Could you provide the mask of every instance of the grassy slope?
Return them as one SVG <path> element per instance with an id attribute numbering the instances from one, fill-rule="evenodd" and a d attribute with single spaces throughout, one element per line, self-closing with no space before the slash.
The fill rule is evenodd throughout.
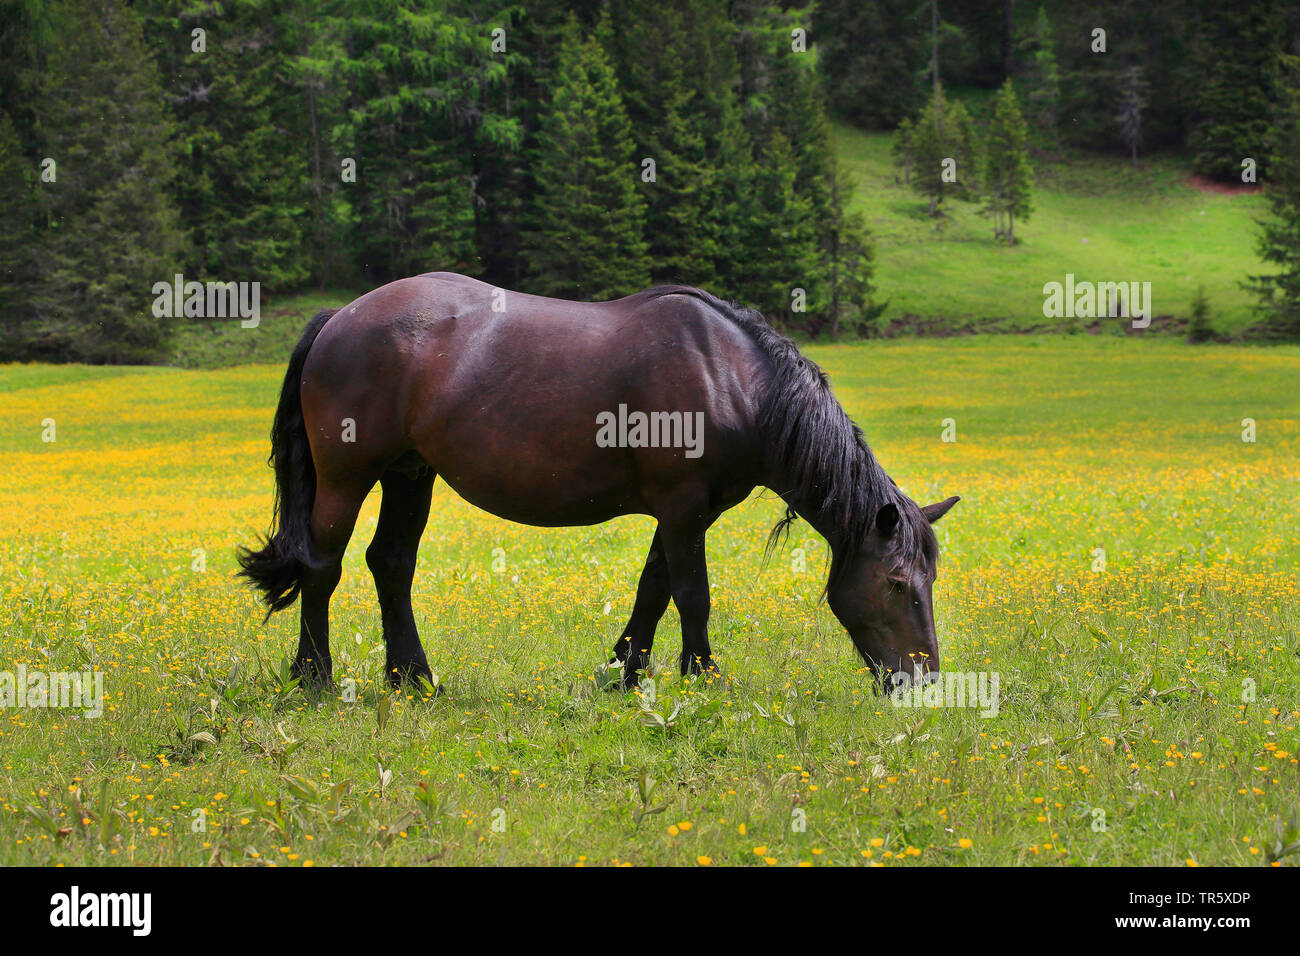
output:
<path id="1" fill-rule="evenodd" d="M 1164 156 L 1143 160 L 1137 170 L 1120 158 L 1075 154 L 1058 163 L 1038 162 L 1033 218 L 1017 227 L 1018 244 L 1012 248 L 994 242 L 990 220 L 980 215 L 978 205 L 953 202 L 941 231 L 928 217 L 923 198 L 905 184 L 891 157 L 889 134 L 868 134 L 844 125 L 836 126 L 838 156 L 858 183 L 858 202 L 878 242 L 880 296 L 890 302 L 887 319 L 912 315 L 950 329 L 971 326 L 1022 329 L 1044 325 L 1042 285 L 1073 273 L 1079 281 L 1151 281 L 1155 314 L 1185 318 L 1198 282 L 1205 285 L 1219 329 L 1230 333 L 1249 324 L 1251 297 L 1237 286 L 1247 274 L 1263 271 L 1255 251 L 1255 220 L 1264 207 L 1258 194 L 1229 196 L 1203 192 L 1186 183 L 1186 166 Z"/>
<path id="2" fill-rule="evenodd" d="M 786 553 L 761 567 L 761 538 L 780 510 L 768 499 L 729 512 L 710 535 L 714 646 L 730 680 L 685 686 L 662 674 L 659 693 L 687 703 L 671 734 L 643 725 L 636 698 L 594 691 L 593 674 L 627 614 L 652 525 L 634 516 L 592 528 L 541 531 L 503 523 L 464 504 L 440 484 L 418 562 L 415 615 L 448 694 L 432 703 L 398 699 L 383 726 L 379 618 L 362 554 L 377 514 L 373 497 L 363 512 L 333 608 L 337 674 L 360 682 L 358 702 L 280 694 L 275 670 L 297 627 L 291 614 L 263 626 L 253 597 L 232 581 L 233 549 L 266 523 L 271 499 L 264 438 L 281 373 L 272 366 L 203 371 L 0 367 L 0 511 L 11 531 L 0 542 L 0 667 L 100 668 L 108 673 L 109 713 L 99 721 L 31 709 L 0 713 L 0 863 L 542 862 L 743 863 L 1260 864 L 1294 800 L 1300 734 L 1295 481 L 1300 477 L 1299 348 L 1187 347 L 1170 340 L 978 337 L 811 347 L 900 485 L 918 497 L 966 496 L 939 528 L 945 555 L 936 594 L 945 669 L 997 671 L 1003 684 L 998 717 L 961 709 L 919 714 L 871 697 L 845 637 L 818 598 L 825 547 L 801 524 L 792 539 L 809 551 L 806 572 Z M 681 638 L 670 610 L 655 655 L 670 669 Z M 660 782 L 638 824 L 640 770 Z M 118 834 L 101 843 L 101 784 Z M 1258 420 L 1258 443 L 1239 441 L 1242 417 Z M 956 419 L 958 442 L 939 442 L 940 419 Z M 58 421 L 58 442 L 41 444 L 39 421 Z M 1094 548 L 1106 549 L 1107 571 L 1093 572 Z M 506 571 L 491 570 L 496 546 L 505 550 Z M 205 550 L 206 571 L 193 571 L 194 548 Z M 337 813 L 322 794 L 344 787 Z M 207 830 L 194 833 L 195 810 L 206 810 Z"/>

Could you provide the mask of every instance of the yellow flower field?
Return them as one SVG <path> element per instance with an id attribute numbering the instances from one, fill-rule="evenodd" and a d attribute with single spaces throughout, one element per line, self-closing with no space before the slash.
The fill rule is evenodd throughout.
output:
<path id="1" fill-rule="evenodd" d="M 102 671 L 105 713 L 8 705 L 0 710 L 0 863 L 146 863 L 294 865 L 376 862 L 744 865 L 1109 864 L 1291 865 L 1296 842 L 1300 696 L 1296 601 L 1300 596 L 1300 351 L 1119 340 L 1109 336 L 893 342 L 809 348 L 897 484 L 921 502 L 958 494 L 964 499 L 936 528 L 944 552 L 935 596 L 944 671 L 998 674 L 1001 701 L 994 717 L 969 707 L 903 707 L 874 693 L 848 639 L 820 599 L 827 549 L 804 523 L 766 566 L 762 540 L 782 509 L 768 492 L 729 512 L 709 535 L 713 644 L 724 678 L 684 681 L 675 675 L 680 635 L 672 609 L 659 628 L 654 692 L 614 693 L 601 667 L 625 620 L 654 524 L 635 516 L 593 528 L 542 530 L 509 524 L 474 509 L 439 484 L 415 579 L 416 622 L 445 693 L 427 701 L 385 690 L 378 609 L 362 553 L 377 518 L 377 492 L 364 509 L 332 607 L 337 692 L 318 700 L 291 686 L 285 667 L 296 640 L 296 610 L 264 622 L 255 595 L 234 580 L 234 549 L 265 529 L 272 504 L 267 435 L 282 368 L 262 365 L 214 371 L 30 366 L 0 367 L 0 518 L 0 671 Z"/>

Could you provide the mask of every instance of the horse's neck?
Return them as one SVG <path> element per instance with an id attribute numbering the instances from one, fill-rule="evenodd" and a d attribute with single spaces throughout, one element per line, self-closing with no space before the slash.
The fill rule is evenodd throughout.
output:
<path id="1" fill-rule="evenodd" d="M 797 490 L 797 483 L 786 476 L 780 476 L 770 487 L 778 493 L 790 509 L 813 528 L 829 545 L 833 553 L 838 553 L 842 544 L 843 532 L 832 519 L 823 514 L 822 500 L 815 500 L 815 496 L 801 496 Z"/>
<path id="2" fill-rule="evenodd" d="M 838 554 L 847 543 L 851 532 L 840 509 L 824 507 L 827 503 L 822 492 L 827 483 L 819 483 L 808 489 L 801 489 L 797 474 L 785 474 L 782 469 L 776 468 L 768 487 L 777 492 L 790 508 L 828 542 L 833 554 Z M 863 461 L 864 470 L 871 468 L 879 469 L 879 465 L 872 461 Z M 877 479 L 889 482 L 888 477 L 881 472 Z M 870 509 L 870 504 L 864 501 L 863 506 Z"/>

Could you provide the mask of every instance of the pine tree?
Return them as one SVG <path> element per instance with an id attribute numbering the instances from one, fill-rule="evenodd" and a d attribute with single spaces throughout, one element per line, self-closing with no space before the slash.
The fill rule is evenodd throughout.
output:
<path id="1" fill-rule="evenodd" d="M 1190 305 L 1190 315 L 1187 338 L 1189 343 L 1198 344 L 1211 340 L 1215 335 L 1210 320 L 1210 303 L 1203 284 L 1198 286 L 1196 293 Z"/>
<path id="2" fill-rule="evenodd" d="M 1264 316 L 1260 331 L 1267 335 L 1300 336 L 1300 57 L 1285 55 L 1279 59 L 1283 70 L 1278 83 L 1279 96 L 1278 109 L 1270 132 L 1265 196 L 1269 212 L 1261 222 L 1257 248 L 1261 259 L 1277 268 L 1273 273 L 1250 276 L 1244 286 L 1256 294 L 1258 311 Z"/>
<path id="3" fill-rule="evenodd" d="M 144 44 L 139 18 L 120 0 L 98 0 L 91 8 L 79 3 L 58 7 L 60 42 L 52 48 L 37 96 L 41 155 L 56 161 L 55 182 L 41 184 L 42 226 L 39 235 L 34 303 L 36 319 L 25 328 L 23 348 L 30 357 L 99 362 L 144 362 L 162 357 L 173 322 L 153 314 L 152 283 L 169 280 L 180 267 L 186 239 L 169 189 L 175 176 L 173 149 L 174 125 L 166 110 L 156 68 Z"/>
<path id="4" fill-rule="evenodd" d="M 1032 32 L 1022 43 L 1022 50 L 1029 57 L 1030 67 L 1026 77 L 1027 93 L 1027 114 L 1035 140 L 1045 148 L 1054 151 L 1059 148 L 1058 120 L 1060 97 L 1060 73 L 1054 49 L 1054 42 L 1050 23 L 1045 8 L 1040 6 Z"/>
<path id="5" fill-rule="evenodd" d="M 831 216 L 824 252 L 828 270 L 829 302 L 829 328 L 831 337 L 836 338 L 845 331 L 855 335 L 870 336 L 878 331 L 876 323 L 888 303 L 876 305 L 873 300 L 874 249 L 862 213 L 849 210 L 848 204 L 854 192 L 852 183 L 847 174 L 837 168 L 831 180 Z"/>
<path id="6" fill-rule="evenodd" d="M 7 114 L 0 112 L 0 208 L 5 211 L 0 220 L 0 360 L 22 358 L 25 329 L 32 318 L 31 304 L 34 261 L 33 250 L 37 212 L 35 164 L 23 153 L 15 127 Z"/>
<path id="7" fill-rule="evenodd" d="M 598 34 L 616 69 L 638 160 L 654 162 L 654 179 L 642 174 L 638 181 L 646 206 L 645 230 L 653 280 L 709 286 L 715 283 L 714 263 L 718 256 L 718 224 L 707 212 L 720 170 L 710 159 L 708 104 L 689 72 L 698 46 L 713 40 L 686 26 L 684 3 L 678 2 L 652 7 L 636 3 L 621 4 L 598 25 Z"/>
<path id="8" fill-rule="evenodd" d="M 290 101 L 300 108 L 293 122 L 294 139 L 303 169 L 300 178 L 304 191 L 305 221 L 302 226 L 309 254 L 307 258 L 312 280 L 320 289 L 331 283 L 349 282 L 357 271 L 347 257 L 349 210 L 343 195 L 343 159 L 334 148 L 333 133 L 335 123 L 332 118 L 341 115 L 347 91 L 335 75 L 332 67 L 342 56 L 341 37 L 344 31 L 323 15 L 320 3 L 287 8 L 281 20 L 286 57 L 284 82 L 296 92 Z"/>
<path id="9" fill-rule="evenodd" d="M 550 106 L 540 125 L 535 166 L 536 195 L 532 213 L 533 226 L 526 239 L 524 253 L 532 275 L 532 287 L 538 294 L 594 300 L 610 299 L 640 289 L 649 283 L 647 248 L 644 236 L 645 204 L 638 187 L 639 174 L 631 132 L 611 64 L 597 39 L 591 37 L 562 46 Z M 569 28 L 576 36 L 578 24 L 571 19 Z"/>
<path id="10" fill-rule="evenodd" d="M 480 152 L 517 149 L 523 140 L 518 118 L 504 115 L 496 94 L 505 84 L 514 53 L 493 54 L 488 29 L 473 15 L 445 2 L 378 0 L 361 11 L 348 8 L 345 42 L 337 47 L 332 71 L 348 83 L 350 110 L 334 132 L 339 154 L 357 160 L 356 182 L 345 186 L 355 219 L 353 255 L 371 281 L 443 269 L 479 274 L 483 270 L 478 241 L 478 203 L 474 192 Z"/>
<path id="11" fill-rule="evenodd" d="M 982 163 L 982 145 L 974 119 L 960 101 L 952 103 L 950 115 L 952 152 L 955 163 L 955 195 L 962 201 L 975 202 L 980 196 L 980 178 Z"/>
<path id="12" fill-rule="evenodd" d="M 830 231 L 840 229 L 832 205 L 834 170 L 829 121 L 824 110 L 825 97 L 812 54 L 792 52 L 789 28 L 781 31 L 781 43 L 772 52 L 773 60 L 769 68 L 772 80 L 770 120 L 790 145 L 794 172 L 794 191 L 799 202 L 791 208 L 792 219 L 786 225 L 786 262 L 795 286 L 804 290 L 806 312 L 787 312 L 789 323 L 810 334 L 816 334 L 830 321 L 830 274 L 825 252 L 831 240 Z"/>
<path id="13" fill-rule="evenodd" d="M 815 249 L 815 241 L 805 230 L 810 218 L 808 199 L 800 196 L 796 187 L 796 168 L 790 143 L 781 131 L 773 131 L 763 153 L 756 158 L 751 194 L 756 201 L 740 224 L 743 255 L 736 265 L 739 296 L 748 304 L 771 317 L 779 316 L 788 322 L 793 318 L 805 319 L 806 313 L 791 312 L 795 288 L 804 288 L 806 298 L 815 310 L 819 302 L 807 290 L 808 262 Z"/>
<path id="14" fill-rule="evenodd" d="M 916 0 L 824 0 L 819 6 L 815 24 L 815 39 L 820 49 L 819 63 L 825 78 L 831 108 L 859 127 L 888 130 L 915 113 L 924 98 L 915 79 L 926 64 L 928 51 L 926 36 L 929 27 L 928 10 L 923 30 Z"/>
<path id="15" fill-rule="evenodd" d="M 264 291 L 297 289 L 311 272 L 311 250 L 306 231 L 307 170 L 303 136 L 296 135 L 304 111 L 302 94 L 289 80 L 291 50 L 277 3 L 255 2 L 198 8 L 171 0 L 144 2 L 146 33 L 165 79 L 166 98 L 177 127 L 177 150 L 186 168 L 175 184 L 175 194 L 184 220 L 190 224 L 193 254 L 183 270 L 194 278 L 227 281 L 259 281 Z M 196 51 L 194 30 L 202 30 L 202 47 Z"/>
<path id="16" fill-rule="evenodd" d="M 940 216 L 942 202 L 949 197 L 972 201 L 979 195 L 979 144 L 973 121 L 960 102 L 948 103 L 941 87 L 931 98 L 909 131 L 909 141 L 914 165 L 911 180 L 913 188 L 928 199 L 930 216 Z"/>
<path id="17" fill-rule="evenodd" d="M 989 125 L 985 139 L 985 170 L 983 178 L 987 212 L 995 218 L 995 236 L 1006 238 L 1008 244 L 1015 244 L 1014 223 L 1016 219 L 1027 220 L 1032 212 L 1031 195 L 1031 172 L 1026 145 L 1027 131 L 1012 84 L 1008 78 L 998 93 L 994 115 Z"/>
<path id="18" fill-rule="evenodd" d="M 911 175 L 914 158 L 914 149 L 912 140 L 914 127 L 911 118 L 904 118 L 898 124 L 891 141 L 891 151 L 896 164 L 903 169 L 904 185 L 911 185 Z"/>
<path id="19" fill-rule="evenodd" d="M 1198 172 L 1225 180 L 1238 178 L 1243 157 L 1258 157 L 1269 131 L 1270 116 L 1277 96 L 1274 86 L 1280 54 L 1281 21 L 1279 0 L 1255 0 L 1246 4 L 1207 4 L 1201 12 L 1202 29 L 1198 41 L 1197 109 L 1201 117 L 1189 136 L 1189 145 L 1195 153 L 1194 166 Z"/>

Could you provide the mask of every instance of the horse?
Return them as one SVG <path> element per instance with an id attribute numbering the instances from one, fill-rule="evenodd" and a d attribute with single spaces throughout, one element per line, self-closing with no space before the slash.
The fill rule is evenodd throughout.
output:
<path id="1" fill-rule="evenodd" d="M 768 554 L 801 516 L 828 542 L 831 555 L 823 596 L 879 685 L 884 679 L 935 679 L 940 666 L 932 599 L 939 549 L 932 527 L 959 498 L 919 507 L 889 478 L 832 392 L 827 375 L 754 311 L 685 285 L 656 286 L 617 300 L 579 303 L 504 290 L 467 276 L 434 272 L 391 282 L 309 320 L 290 357 L 270 435 L 276 488 L 270 531 L 259 547 L 239 549 L 240 573 L 262 592 L 267 618 L 301 599 L 299 641 L 292 672 L 306 686 L 330 686 L 329 605 L 359 510 L 376 482 L 383 490 L 377 527 L 366 553 L 381 609 L 387 678 L 394 686 L 433 680 L 411 608 L 411 585 L 437 475 L 469 503 L 504 519 L 540 527 L 593 525 L 626 514 L 647 514 L 657 521 L 627 624 L 612 651 L 627 688 L 649 664 L 658 622 L 672 599 L 681 615 L 681 674 L 717 673 L 707 633 L 711 605 L 705 548 L 706 532 L 718 517 L 762 486 L 781 496 L 786 511 L 767 537 Z"/>

